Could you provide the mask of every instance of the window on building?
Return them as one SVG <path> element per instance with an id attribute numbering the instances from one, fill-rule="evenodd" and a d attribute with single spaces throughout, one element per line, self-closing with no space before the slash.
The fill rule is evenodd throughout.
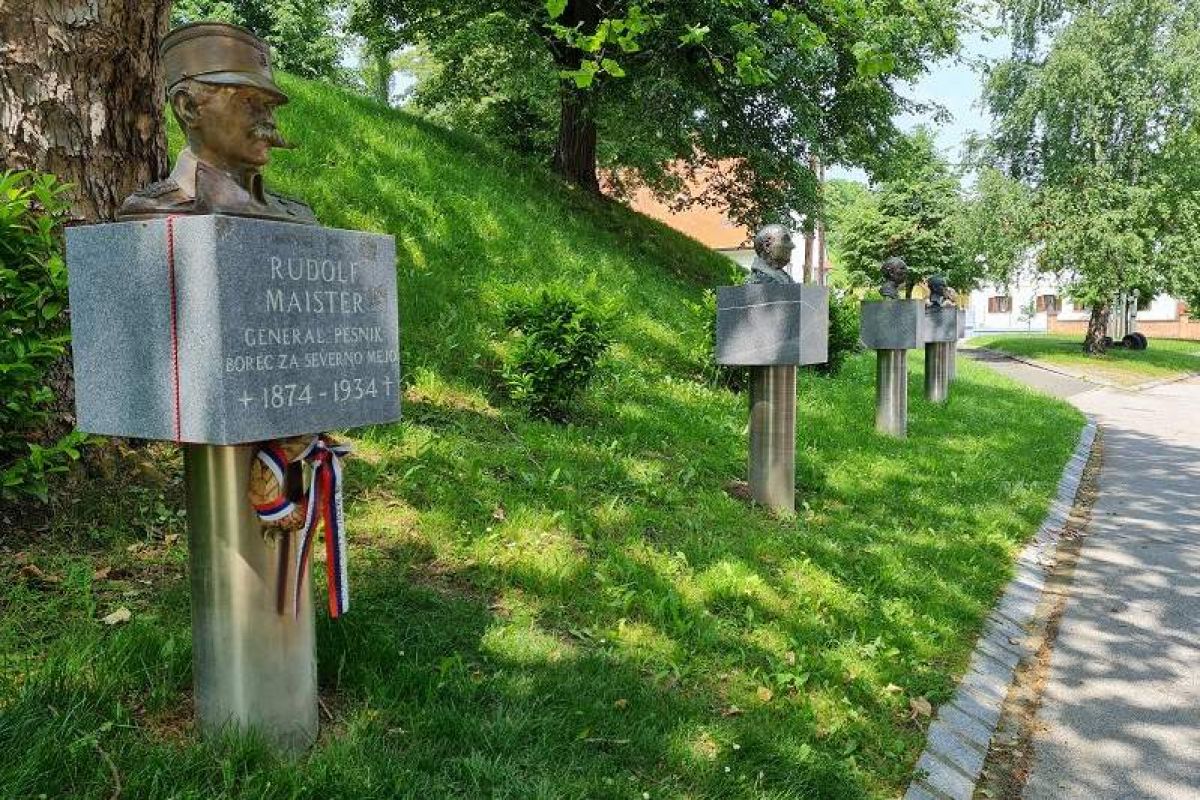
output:
<path id="1" fill-rule="evenodd" d="M 1011 313 L 1012 307 L 1012 300 L 1011 296 L 993 296 L 988 298 L 988 313 L 996 314 L 1003 313 Z"/>
<path id="2" fill-rule="evenodd" d="M 1044 294 L 1036 297 L 1036 313 L 1058 313 L 1060 309 L 1058 297 L 1052 294 Z"/>

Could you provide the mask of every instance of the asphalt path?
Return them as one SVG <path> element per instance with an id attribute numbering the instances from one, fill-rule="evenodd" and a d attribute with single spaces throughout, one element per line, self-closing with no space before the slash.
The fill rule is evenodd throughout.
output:
<path id="1" fill-rule="evenodd" d="M 1098 419 L 1104 441 L 1098 494 L 1054 647 L 1034 738 L 1034 762 L 1023 796 L 1026 800 L 1121 800 L 1136 798 L 1200 800 L 1200 378 L 1136 392 L 1097 386 L 988 353 L 964 351 L 965 355 L 1030 386 L 1065 399 Z"/>

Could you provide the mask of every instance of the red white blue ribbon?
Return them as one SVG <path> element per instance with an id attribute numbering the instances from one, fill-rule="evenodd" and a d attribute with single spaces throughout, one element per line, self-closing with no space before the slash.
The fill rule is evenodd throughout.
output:
<path id="1" fill-rule="evenodd" d="M 332 443 L 323 436 L 317 436 L 294 461 L 308 463 L 312 469 L 307 497 L 298 507 L 304 512 L 304 522 L 299 534 L 295 566 L 294 614 L 298 616 L 300 612 L 301 591 L 318 526 L 324 525 L 329 612 L 333 619 L 349 610 L 347 558 L 342 497 L 342 472 L 341 459 L 352 451 L 348 445 Z M 259 448 L 255 456 L 272 473 L 281 489 L 281 496 L 262 504 L 255 504 L 255 511 L 263 522 L 272 522 L 286 518 L 297 510 L 298 506 L 283 494 L 288 458 L 277 444 L 271 443 Z"/>
<path id="2" fill-rule="evenodd" d="M 294 612 L 298 617 L 300 610 L 300 588 L 306 570 L 317 525 L 323 523 L 326 548 L 326 564 L 329 610 L 331 618 L 337 618 L 349 609 L 349 597 L 342 495 L 342 470 L 340 459 L 352 451 L 346 444 L 334 444 L 322 436 L 317 436 L 296 460 L 307 462 L 312 468 L 304 525 L 300 532 L 297 551 Z"/>
<path id="3" fill-rule="evenodd" d="M 290 516 L 296 509 L 296 504 L 287 497 L 283 492 L 285 485 L 285 476 L 288 462 L 286 455 L 276 443 L 270 443 L 260 448 L 256 453 L 257 459 L 272 473 L 281 492 L 280 496 L 267 502 L 255 505 L 255 510 L 260 520 L 264 522 L 275 522 Z"/>

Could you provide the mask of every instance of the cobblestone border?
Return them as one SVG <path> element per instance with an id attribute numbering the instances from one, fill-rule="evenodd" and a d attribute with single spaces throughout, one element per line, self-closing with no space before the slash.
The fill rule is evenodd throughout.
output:
<path id="1" fill-rule="evenodd" d="M 915 777 L 904 795 L 905 800 L 971 800 L 1001 714 L 1001 708 L 1019 663 L 1032 653 L 1027 633 L 1054 562 L 1059 540 L 1073 506 L 1096 437 L 1096 420 L 1089 416 L 1074 452 L 1063 471 L 1057 494 L 1041 527 L 1017 559 L 1016 573 L 987 622 L 954 697 L 940 708 L 928 731 L 926 747 L 916 765 Z"/>

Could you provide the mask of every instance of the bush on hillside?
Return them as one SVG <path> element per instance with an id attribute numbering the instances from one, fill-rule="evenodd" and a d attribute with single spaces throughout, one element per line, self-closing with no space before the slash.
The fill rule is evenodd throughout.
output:
<path id="1" fill-rule="evenodd" d="M 78 458 L 79 433 L 56 438 L 46 430 L 55 398 L 50 377 L 52 369 L 64 358 L 70 337 L 67 313 L 67 273 L 62 250 L 61 230 L 68 213 L 64 186 L 52 176 L 10 171 L 0 173 L 0 398 L 0 501 L 30 496 L 46 500 L 48 474 L 65 470 L 68 461 Z"/>
<path id="2" fill-rule="evenodd" d="M 818 371 L 827 374 L 837 374 L 846 359 L 861 349 L 860 336 L 860 301 L 853 293 L 842 290 L 831 290 L 829 298 L 829 330 L 828 359 L 826 363 L 818 366 Z"/>
<path id="3" fill-rule="evenodd" d="M 505 309 L 505 324 L 512 337 L 501 367 L 501 378 L 511 398 L 538 416 L 559 420 L 566 418 L 578 393 L 591 382 L 600 359 L 612 343 L 612 336 L 607 324 L 601 317 L 569 297 L 544 292 L 534 300 L 510 302 Z"/>

